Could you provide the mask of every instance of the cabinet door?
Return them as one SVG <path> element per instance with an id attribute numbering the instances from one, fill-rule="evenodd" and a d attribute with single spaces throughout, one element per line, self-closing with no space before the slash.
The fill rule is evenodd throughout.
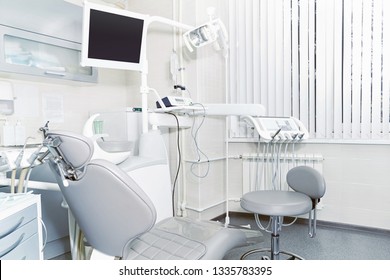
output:
<path id="1" fill-rule="evenodd" d="M 97 70 L 92 67 L 83 67 L 80 65 L 81 49 L 81 45 L 78 43 L 67 41 L 47 36 L 8 27 L 0 25 L 0 71 L 22 74 L 35 75 L 54 78 L 90 82 L 97 82 Z"/>

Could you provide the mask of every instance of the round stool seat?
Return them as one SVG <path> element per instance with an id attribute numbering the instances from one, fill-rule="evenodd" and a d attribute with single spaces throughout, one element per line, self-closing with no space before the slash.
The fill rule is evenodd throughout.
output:
<path id="1" fill-rule="evenodd" d="M 309 212 L 312 208 L 312 202 L 310 197 L 302 193 L 291 191 L 281 191 L 265 190 L 263 191 L 255 191 L 247 193 L 242 197 L 241 202 L 241 207 L 249 212 L 271 216 L 292 216 L 304 214 Z"/>

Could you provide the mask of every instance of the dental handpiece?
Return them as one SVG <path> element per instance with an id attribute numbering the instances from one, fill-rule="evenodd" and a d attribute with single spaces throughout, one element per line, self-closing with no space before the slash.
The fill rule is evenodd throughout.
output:
<path id="1" fill-rule="evenodd" d="M 278 134 L 279 134 L 282 129 L 283 128 L 279 128 L 274 134 L 272 137 L 272 139 L 273 141 Z"/>

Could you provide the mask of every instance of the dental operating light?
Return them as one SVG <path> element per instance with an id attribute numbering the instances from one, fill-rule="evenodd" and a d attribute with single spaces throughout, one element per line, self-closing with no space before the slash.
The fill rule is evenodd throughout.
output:
<path id="1" fill-rule="evenodd" d="M 198 27 L 183 34 L 185 44 L 190 52 L 194 51 L 194 48 L 199 48 L 214 43 L 216 49 L 225 49 L 227 44 L 227 32 L 225 27 L 221 20 L 218 18 L 210 21 L 202 25 L 198 26 Z"/>

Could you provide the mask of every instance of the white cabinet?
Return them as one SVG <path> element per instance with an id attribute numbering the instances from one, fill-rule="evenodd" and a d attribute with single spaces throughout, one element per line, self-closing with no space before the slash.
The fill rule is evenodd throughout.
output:
<path id="1" fill-rule="evenodd" d="M 61 79 L 88 82 L 97 82 L 97 69 L 92 67 L 83 67 L 80 65 L 81 49 L 81 44 L 74 42 L 40 34 L 6 26 L 0 24 L 0 71 Z"/>
<path id="2" fill-rule="evenodd" d="M 0 198 L 0 260 L 39 260 L 43 259 L 43 251 L 41 216 L 41 201 L 39 195 L 30 194 L 6 197 L 9 195 L 4 193 Z"/>

